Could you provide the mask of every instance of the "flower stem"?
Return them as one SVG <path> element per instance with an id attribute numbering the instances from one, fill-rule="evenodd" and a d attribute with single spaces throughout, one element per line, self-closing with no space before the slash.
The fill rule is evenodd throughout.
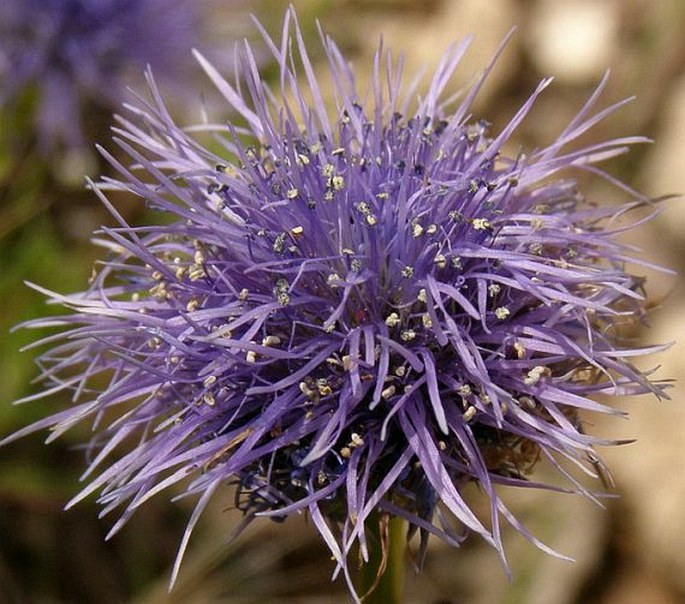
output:
<path id="1" fill-rule="evenodd" d="M 364 604 L 401 604 L 405 571 L 404 567 L 406 540 L 404 521 L 400 518 L 391 517 L 387 514 L 373 514 L 369 520 L 370 529 L 367 533 L 369 552 L 369 562 L 363 565 L 361 572 L 361 591 Z"/>

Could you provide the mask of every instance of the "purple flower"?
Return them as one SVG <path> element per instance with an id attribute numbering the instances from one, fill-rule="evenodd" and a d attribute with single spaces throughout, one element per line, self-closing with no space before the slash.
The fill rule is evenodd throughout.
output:
<path id="1" fill-rule="evenodd" d="M 618 209 L 587 204 L 568 170 L 605 175 L 594 163 L 621 153 L 640 137 L 621 138 L 570 151 L 568 146 L 623 103 L 592 113 L 604 82 L 550 146 L 510 158 L 502 149 L 550 81 L 544 79 L 500 134 L 490 134 L 487 123 L 470 119 L 470 106 L 493 64 L 455 107 L 440 100 L 469 42 L 465 40 L 445 53 L 421 99 L 401 94 L 400 68 L 379 48 L 369 93 L 358 92 L 350 66 L 332 41 L 321 35 L 332 78 L 336 109 L 329 113 L 292 12 L 287 13 L 280 45 L 262 33 L 281 70 L 275 91 L 260 79 L 249 45 L 242 50 L 243 85 L 231 85 L 199 54 L 199 62 L 240 119 L 225 126 L 205 126 L 216 136 L 212 152 L 172 121 L 151 78 L 152 101 L 139 103 L 117 130 L 119 148 L 132 160 L 130 168 L 103 151 L 121 176 L 93 188 L 120 225 L 102 230 L 98 240 L 111 251 L 85 292 L 69 296 L 44 292 L 72 314 L 31 322 L 32 327 L 56 326 L 62 330 L 40 342 L 52 347 L 37 358 L 47 397 L 68 391 L 75 405 L 22 430 L 9 439 L 50 427 L 53 439 L 82 421 L 94 424 L 88 485 L 74 501 L 97 492 L 106 512 L 124 507 L 112 534 L 150 497 L 177 483 L 199 499 L 182 541 L 181 554 L 202 510 L 220 485 L 234 484 L 236 507 L 246 515 L 283 519 L 293 513 L 307 513 L 349 581 L 346 559 L 356 542 L 367 556 L 366 532 L 372 512 L 402 517 L 420 534 L 420 558 L 430 533 L 456 546 L 471 532 L 479 534 L 501 552 L 500 520 L 504 519 L 545 550 L 508 509 L 496 490 L 500 485 L 555 488 L 526 480 L 539 458 L 548 460 L 579 491 L 593 497 L 562 462 L 569 459 L 592 476 L 602 471 L 593 445 L 611 443 L 584 433 L 581 412 L 615 413 L 607 398 L 650 392 L 662 397 L 664 386 L 629 364 L 631 358 L 657 349 L 638 348 L 621 337 L 623 325 L 645 315 L 642 279 L 625 271 L 631 251 L 616 238 L 627 228 L 618 218 L 649 201 L 613 180 L 634 199 Z M 106 198 L 107 189 L 130 191 L 166 217 L 161 225 L 129 226 Z M 489 519 L 479 518 L 463 498 L 468 483 L 476 483 L 491 501 Z"/>
<path id="2" fill-rule="evenodd" d="M 42 147 L 50 149 L 58 142 L 74 148 L 83 145 L 84 111 L 93 105 L 110 111 L 121 102 L 127 86 L 150 64 L 159 78 L 167 82 L 179 76 L 189 66 L 187 58 L 191 48 L 201 43 L 201 3 L 190 0 L 170 3 L 166 0 L 4 0 L 0 8 L 0 80 L 3 88 L 0 98 L 2 104 L 13 104 L 28 96 L 35 99 L 35 129 Z"/>

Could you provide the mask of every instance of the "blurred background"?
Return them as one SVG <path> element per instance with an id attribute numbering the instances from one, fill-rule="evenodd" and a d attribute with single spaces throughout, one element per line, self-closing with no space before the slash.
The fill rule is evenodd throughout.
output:
<path id="1" fill-rule="evenodd" d="M 610 172 L 650 197 L 685 193 L 685 2 L 678 0 L 294 0 L 314 60 L 323 59 L 314 21 L 318 18 L 354 64 L 362 82 L 369 74 L 372 55 L 382 34 L 385 46 L 405 53 L 407 79 L 420 68 L 435 66 L 447 44 L 472 32 L 476 40 L 458 72 L 453 89 L 469 84 L 513 25 L 517 30 L 477 101 L 475 114 L 493 123 L 493 132 L 506 123 L 544 75 L 557 77 L 514 137 L 527 149 L 552 141 L 587 98 L 608 67 L 612 73 L 601 106 L 635 94 L 636 99 L 586 135 L 582 143 L 638 133 L 653 138 L 655 144 L 641 145 L 606 165 Z M 350 599 L 342 582 L 330 583 L 330 555 L 304 520 L 290 519 L 283 525 L 256 521 L 235 545 L 225 543 L 240 517 L 230 512 L 231 498 L 216 498 L 193 537 L 177 587 L 167 594 L 168 576 L 190 508 L 188 502 L 170 503 L 164 494 L 150 501 L 112 541 L 103 541 L 113 519 L 100 519 L 92 498 L 65 512 L 62 507 L 79 489 L 84 457 L 77 447 L 88 435 L 78 429 L 46 447 L 38 434 L 0 449 L 0 603 L 62 604 L 71 603 L 334 603 Z M 685 407 L 682 402 L 684 358 L 678 345 L 649 362 L 663 365 L 658 376 L 677 379 L 669 402 L 637 397 L 622 404 L 630 420 L 589 418 L 589 430 L 605 437 L 638 439 L 633 444 L 599 452 L 614 473 L 616 498 L 607 499 L 603 509 L 577 496 L 506 492 L 507 501 L 535 535 L 578 561 L 571 563 L 545 556 L 513 531 L 504 538 L 514 575 L 509 582 L 491 548 L 474 537 L 459 551 L 433 542 L 422 575 L 407 571 L 406 602 L 421 604 L 674 604 L 685 601 L 685 474 L 681 454 L 685 440 Z M 0 438 L 67 403 L 56 399 L 12 406 L 11 401 L 34 392 L 32 353 L 18 351 L 38 335 L 28 330 L 9 331 L 16 323 L 51 312 L 40 295 L 23 284 L 27 280 L 64 293 L 83 289 L 98 251 L 89 241 L 94 229 L 110 220 L 93 195 L 83 188 L 83 173 L 96 177 L 109 169 L 92 150 L 95 140 L 109 147 L 111 108 L 93 93 L 84 104 L 81 126 L 85 145 L 74 147 L 64 141 L 36 142 L 33 114 L 41 86 L 37 86 L 0 110 Z M 246 14 L 252 12 L 276 36 L 287 3 L 280 0 L 208 2 L 199 24 L 200 40 L 230 70 L 230 50 L 237 36 L 250 35 Z M 685 342 L 684 295 L 681 279 L 638 267 L 653 302 L 649 328 L 637 334 L 646 343 Z M 662 215 L 629 237 L 645 259 L 684 271 L 685 207 L 681 198 L 662 203 Z M 183 73 L 186 96 L 169 93 L 181 124 L 200 120 L 202 103 L 220 116 L 221 110 L 199 68 Z M 586 187 L 587 196 L 600 203 L 619 204 L 621 192 L 595 180 Z M 118 205 L 132 222 L 143 217 L 136 201 L 122 198 Z M 0 82 L 7 91 L 11 57 L 0 46 Z M 276 75 L 265 54 L 261 57 L 265 78 Z M 124 85 L 143 87 L 139 69 Z"/>

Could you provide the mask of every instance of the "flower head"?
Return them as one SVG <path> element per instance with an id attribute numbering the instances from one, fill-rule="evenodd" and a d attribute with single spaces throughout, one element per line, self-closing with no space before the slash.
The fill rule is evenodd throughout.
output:
<path id="1" fill-rule="evenodd" d="M 49 149 L 59 142 L 74 147 L 83 145 L 84 109 L 93 105 L 110 111 L 120 104 L 127 86 L 150 64 L 160 79 L 167 81 L 179 76 L 188 65 L 188 50 L 201 43 L 201 4 L 190 0 L 170 3 L 165 0 L 5 0 L 0 7 L 0 79 L 3 88 L 0 98 L 1 104 L 16 103 L 28 94 L 32 98 L 36 97 L 35 126 L 41 144 Z"/>
<path id="2" fill-rule="evenodd" d="M 539 458 L 547 459 L 571 480 L 571 486 L 590 495 L 559 462 L 568 458 L 592 474 L 600 466 L 592 445 L 607 443 L 583 432 L 581 412 L 615 412 L 594 397 L 663 391 L 627 361 L 648 350 L 632 348 L 620 338 L 621 325 L 643 315 L 642 280 L 626 272 L 627 250 L 615 237 L 622 229 L 613 219 L 647 200 L 637 197 L 619 210 L 588 205 L 566 170 L 600 172 L 593 163 L 622 152 L 639 137 L 612 140 L 575 151 L 566 147 L 618 106 L 591 113 L 601 87 L 551 145 L 526 155 L 507 156 L 502 149 L 550 80 L 543 80 L 501 133 L 491 134 L 487 123 L 469 119 L 470 106 L 490 67 L 455 108 L 440 100 L 469 40 L 445 53 L 423 98 L 400 95 L 400 69 L 381 49 L 377 54 L 369 94 L 358 92 L 352 70 L 333 42 L 322 34 L 335 94 L 335 110 L 328 112 L 292 12 L 287 14 L 280 46 L 263 35 L 280 67 L 279 91 L 270 90 L 260 77 L 248 46 L 243 51 L 244 86 L 231 85 L 199 54 L 200 63 L 241 119 L 224 126 L 209 126 L 222 150 L 210 151 L 172 121 L 151 79 L 153 101 L 140 103 L 117 131 L 119 147 L 131 158 L 131 169 L 104 152 L 121 176 L 94 188 L 120 225 L 103 229 L 101 241 L 111 250 L 85 293 L 69 296 L 49 294 L 73 313 L 33 324 L 61 326 L 62 332 L 45 340 L 54 346 L 38 358 L 48 397 L 61 390 L 73 392 L 74 406 L 23 430 L 22 435 L 49 426 L 57 436 L 79 422 L 95 422 L 90 474 L 105 466 L 76 500 L 98 490 L 106 511 L 125 506 L 113 532 L 149 497 L 179 482 L 199 499 L 181 548 L 212 494 L 226 482 L 235 485 L 235 505 L 250 518 L 257 515 L 279 519 L 307 512 L 345 574 L 347 554 L 357 542 L 366 557 L 366 531 L 372 512 L 401 517 L 422 534 L 421 553 L 429 533 L 457 546 L 468 532 L 477 532 L 501 551 L 499 522 L 502 516 L 533 541 L 496 492 L 499 485 L 543 486 L 525 479 Z M 108 188 L 130 191 L 167 216 L 164 224 L 130 227 L 105 197 Z M 492 504 L 489 521 L 478 516 L 465 501 L 464 488 L 476 482 Z M 294 70 L 302 65 L 306 87 Z"/>

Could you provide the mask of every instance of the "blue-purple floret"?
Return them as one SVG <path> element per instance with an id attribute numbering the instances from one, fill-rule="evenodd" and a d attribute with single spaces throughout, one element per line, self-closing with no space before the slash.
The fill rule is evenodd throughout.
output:
<path id="1" fill-rule="evenodd" d="M 40 396 L 72 392 L 74 406 L 23 430 L 20 435 L 50 426 L 55 437 L 82 421 L 95 424 L 88 478 L 101 471 L 75 500 L 97 491 L 106 512 L 124 506 L 115 533 L 145 499 L 177 483 L 199 498 L 181 547 L 213 493 L 226 482 L 235 485 L 235 506 L 249 518 L 262 515 L 279 521 L 294 513 L 308 514 L 347 576 L 346 558 L 357 542 L 367 557 L 365 530 L 376 512 L 402 517 L 421 534 L 421 553 L 429 533 L 457 546 L 470 531 L 480 534 L 501 552 L 501 516 L 541 547 L 506 507 L 496 489 L 500 485 L 552 488 L 526 479 L 538 459 L 546 459 L 570 480 L 570 487 L 593 497 L 559 460 L 569 459 L 593 476 L 601 466 L 592 446 L 612 443 L 584 433 L 580 415 L 586 411 L 614 413 L 607 397 L 664 391 L 630 363 L 632 357 L 651 352 L 622 340 L 623 326 L 645 315 L 642 279 L 625 271 L 631 253 L 616 237 L 628 227 L 616 218 L 649 201 L 630 191 L 632 200 L 620 208 L 589 205 L 567 173 L 569 168 L 603 174 L 593 163 L 623 152 L 640 137 L 617 139 L 572 151 L 566 147 L 621 104 L 591 113 L 605 81 L 551 146 L 511 158 L 501 150 L 550 80 L 543 81 L 499 135 L 491 135 L 488 124 L 470 119 L 470 106 L 491 65 L 455 108 L 440 101 L 469 40 L 446 52 L 422 100 L 400 94 L 400 67 L 381 49 L 376 56 L 370 94 L 358 93 L 350 67 L 332 41 L 322 34 L 333 83 L 335 110 L 328 111 L 292 14 L 288 13 L 280 47 L 264 36 L 280 67 L 280 89 L 271 91 L 259 76 L 249 46 L 242 50 L 243 83 L 231 85 L 199 54 L 200 63 L 241 119 L 225 126 L 213 126 L 215 155 L 172 121 L 151 79 L 152 101 L 139 103 L 116 131 L 118 146 L 132 160 L 129 168 L 103 150 L 121 176 L 93 188 L 120 226 L 102 229 L 98 240 L 110 250 L 85 293 L 67 296 L 46 292 L 73 314 L 32 323 L 62 328 L 38 360 L 47 389 Z M 163 224 L 131 227 L 104 195 L 109 188 L 133 192 L 166 217 Z M 463 498 L 468 483 L 477 483 L 490 500 L 490 519 L 479 518 Z M 296 76 L 297 55 L 307 86 Z"/>
<path id="2" fill-rule="evenodd" d="M 158 77 L 167 84 L 187 73 L 189 65 L 187 58 L 189 49 L 202 44 L 200 22 L 202 1 L 182 0 L 171 3 L 166 0 L 3 0 L 0 7 L 0 104 L 14 104 L 26 96 L 35 97 L 35 128 L 40 144 L 49 149 L 60 143 L 72 147 L 84 146 L 83 123 L 90 117 L 82 113 L 95 107 L 110 111 L 125 98 L 127 86 L 136 81 L 147 65 L 151 65 Z"/>

